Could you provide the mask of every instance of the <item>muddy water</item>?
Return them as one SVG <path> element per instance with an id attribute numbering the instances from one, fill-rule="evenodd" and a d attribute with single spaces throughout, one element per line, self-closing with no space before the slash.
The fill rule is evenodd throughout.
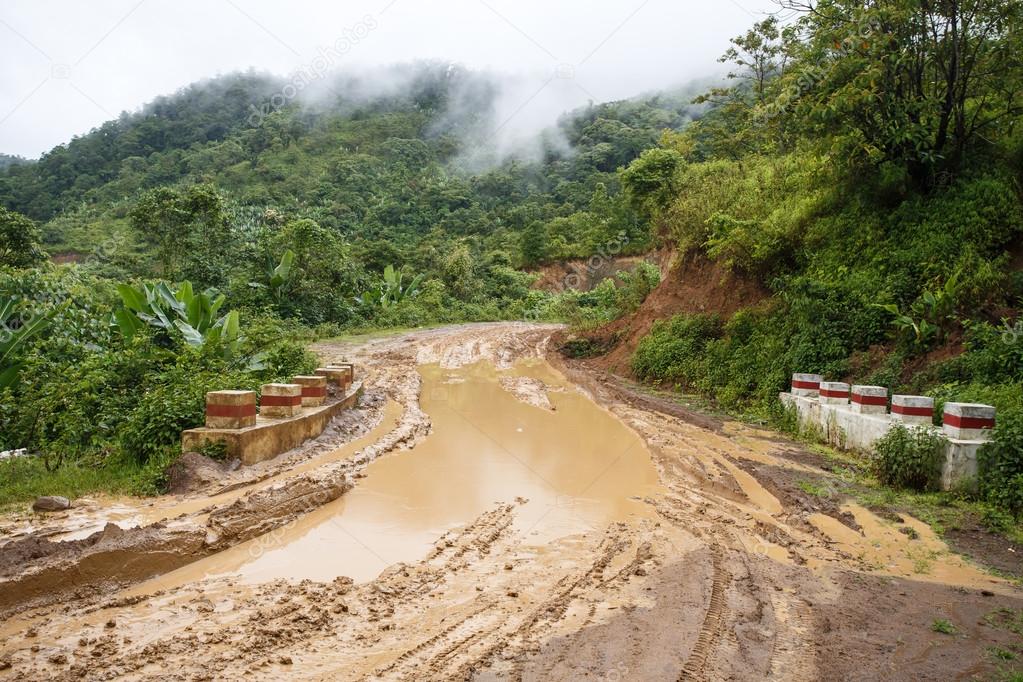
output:
<path id="1" fill-rule="evenodd" d="M 640 498 L 661 492 L 657 474 L 643 441 L 614 416 L 566 384 L 554 370 L 544 363 L 521 364 L 510 370 L 498 371 L 491 365 L 482 363 L 454 370 L 428 365 L 419 368 L 423 378 L 421 407 L 431 417 L 432 433 L 412 450 L 392 454 L 369 465 L 354 489 L 342 498 L 300 519 L 295 525 L 244 544 L 157 579 L 160 588 L 213 575 L 236 574 L 251 584 L 278 578 L 328 580 L 343 574 L 360 581 L 372 579 L 390 564 L 420 560 L 446 530 L 469 522 L 498 503 L 517 503 L 516 528 L 529 542 L 541 544 L 555 538 L 606 525 L 609 521 L 653 514 Z M 520 377 L 537 378 L 553 388 L 548 395 L 552 409 L 537 407 L 515 397 L 499 381 Z"/>

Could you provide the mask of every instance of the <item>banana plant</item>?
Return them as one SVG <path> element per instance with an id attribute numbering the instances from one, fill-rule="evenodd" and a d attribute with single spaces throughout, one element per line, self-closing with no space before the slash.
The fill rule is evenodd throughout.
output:
<path id="1" fill-rule="evenodd" d="M 407 298 L 412 298 L 419 294 L 419 286 L 423 278 L 422 274 L 414 276 L 408 284 L 404 284 L 404 274 L 396 272 L 392 265 L 387 265 L 384 271 L 382 280 L 377 284 L 376 288 L 365 292 L 355 299 L 357 303 L 365 307 L 377 307 L 388 308 L 398 304 Z"/>
<path id="2" fill-rule="evenodd" d="M 257 282 L 249 282 L 249 286 L 255 288 L 264 288 L 268 289 L 273 300 L 277 303 L 281 303 L 287 293 L 288 286 L 292 279 L 294 263 L 296 256 L 292 250 L 287 249 L 276 266 L 272 266 L 272 260 L 268 269 L 267 283 Z"/>
<path id="3" fill-rule="evenodd" d="M 196 294 L 191 283 L 185 280 L 174 291 L 165 283 L 161 282 L 151 285 L 143 284 L 140 289 L 127 284 L 118 284 L 117 289 L 124 307 L 115 310 L 112 323 L 118 328 L 125 339 L 131 339 L 142 329 L 147 326 L 155 328 L 170 336 L 173 330 L 179 331 L 188 345 L 199 347 L 209 344 L 223 344 L 225 357 L 233 355 L 241 343 L 239 311 L 232 311 L 218 318 L 218 314 L 225 301 L 225 296 L 211 288 Z"/>
<path id="4" fill-rule="evenodd" d="M 17 383 L 19 373 L 25 363 L 16 358 L 30 339 L 36 336 L 46 329 L 61 307 L 56 307 L 41 315 L 34 315 L 27 321 L 15 327 L 11 326 L 16 309 L 17 297 L 11 296 L 0 298 L 0 389 L 11 387 Z"/>
<path id="5" fill-rule="evenodd" d="M 872 305 L 892 314 L 892 324 L 916 346 L 920 348 L 927 348 L 934 342 L 943 342 L 949 327 L 956 321 L 956 307 L 960 291 L 960 271 L 956 270 L 937 290 L 925 290 L 906 312 L 901 311 L 897 305 L 876 303 Z"/>

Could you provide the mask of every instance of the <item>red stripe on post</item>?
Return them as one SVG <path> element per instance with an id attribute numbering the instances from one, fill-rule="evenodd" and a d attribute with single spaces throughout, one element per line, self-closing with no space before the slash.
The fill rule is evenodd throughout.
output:
<path id="1" fill-rule="evenodd" d="M 303 386 L 301 397 L 326 397 L 327 392 L 325 387 Z"/>
<path id="2" fill-rule="evenodd" d="M 825 389 L 821 389 L 820 393 L 822 397 L 833 398 L 845 398 L 849 396 L 849 391 L 842 391 Z"/>
<path id="3" fill-rule="evenodd" d="M 870 396 L 854 393 L 852 395 L 852 401 L 862 405 L 885 406 L 887 405 L 887 396 Z"/>
<path id="4" fill-rule="evenodd" d="M 273 407 L 282 406 L 301 406 L 301 395 L 293 396 L 265 395 L 261 399 L 261 405 Z"/>
<path id="5" fill-rule="evenodd" d="M 893 404 L 892 407 L 892 413 L 910 416 L 922 416 L 933 417 L 933 407 L 918 407 Z"/>
<path id="6" fill-rule="evenodd" d="M 218 417 L 240 418 L 242 417 L 255 416 L 257 412 L 255 404 L 237 405 L 231 405 L 213 404 L 207 403 L 206 410 L 207 416 Z"/>
<path id="7" fill-rule="evenodd" d="M 819 383 L 815 382 L 809 382 L 796 380 L 792 380 L 792 388 L 805 389 L 819 389 Z"/>
<path id="8" fill-rule="evenodd" d="M 943 423 L 950 426 L 958 428 L 974 429 L 993 428 L 995 425 L 995 420 L 990 418 L 976 417 L 961 417 L 953 414 L 945 413 L 943 416 Z"/>

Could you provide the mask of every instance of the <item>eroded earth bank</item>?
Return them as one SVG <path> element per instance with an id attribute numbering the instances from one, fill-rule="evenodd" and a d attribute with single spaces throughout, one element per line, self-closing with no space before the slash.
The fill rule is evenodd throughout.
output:
<path id="1" fill-rule="evenodd" d="M 555 327 L 522 323 L 449 327 L 316 347 L 325 360 L 353 360 L 361 370 L 364 392 L 360 405 L 337 419 L 321 437 L 272 461 L 234 470 L 198 465 L 182 474 L 181 494 L 150 500 L 80 500 L 70 511 L 52 516 L 12 515 L 0 522 L 0 676 L 15 679 L 281 679 L 599 679 L 603 680 L 750 679 L 997 679 L 1013 669 L 1023 600 L 1016 584 L 953 552 L 927 525 L 911 517 L 872 511 L 828 492 L 832 473 L 822 458 L 775 434 L 697 414 L 580 364 L 565 364 L 554 348 Z M 948 622 L 954 634 L 936 631 L 935 622 Z"/>

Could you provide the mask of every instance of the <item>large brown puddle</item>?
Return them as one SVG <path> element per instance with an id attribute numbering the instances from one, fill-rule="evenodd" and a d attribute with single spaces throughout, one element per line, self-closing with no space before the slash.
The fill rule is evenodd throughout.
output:
<path id="1" fill-rule="evenodd" d="M 432 421 L 432 433 L 413 449 L 390 455 L 370 464 L 354 489 L 342 498 L 303 517 L 295 524 L 158 578 L 137 591 L 168 587 L 212 575 L 237 574 L 246 582 L 263 582 L 278 578 L 328 580 L 344 574 L 360 582 L 371 579 L 392 564 L 420 560 L 445 531 L 467 523 L 499 503 L 519 503 L 516 530 L 535 543 L 606 525 L 610 521 L 652 514 L 641 498 L 661 491 L 656 471 L 643 441 L 614 416 L 571 387 L 546 363 L 521 364 L 511 370 L 498 371 L 491 365 L 482 363 L 452 371 L 430 364 L 419 368 L 423 378 L 421 405 Z M 554 389 L 548 395 L 552 409 L 534 406 L 515 397 L 500 384 L 523 377 L 539 379 Z"/>

